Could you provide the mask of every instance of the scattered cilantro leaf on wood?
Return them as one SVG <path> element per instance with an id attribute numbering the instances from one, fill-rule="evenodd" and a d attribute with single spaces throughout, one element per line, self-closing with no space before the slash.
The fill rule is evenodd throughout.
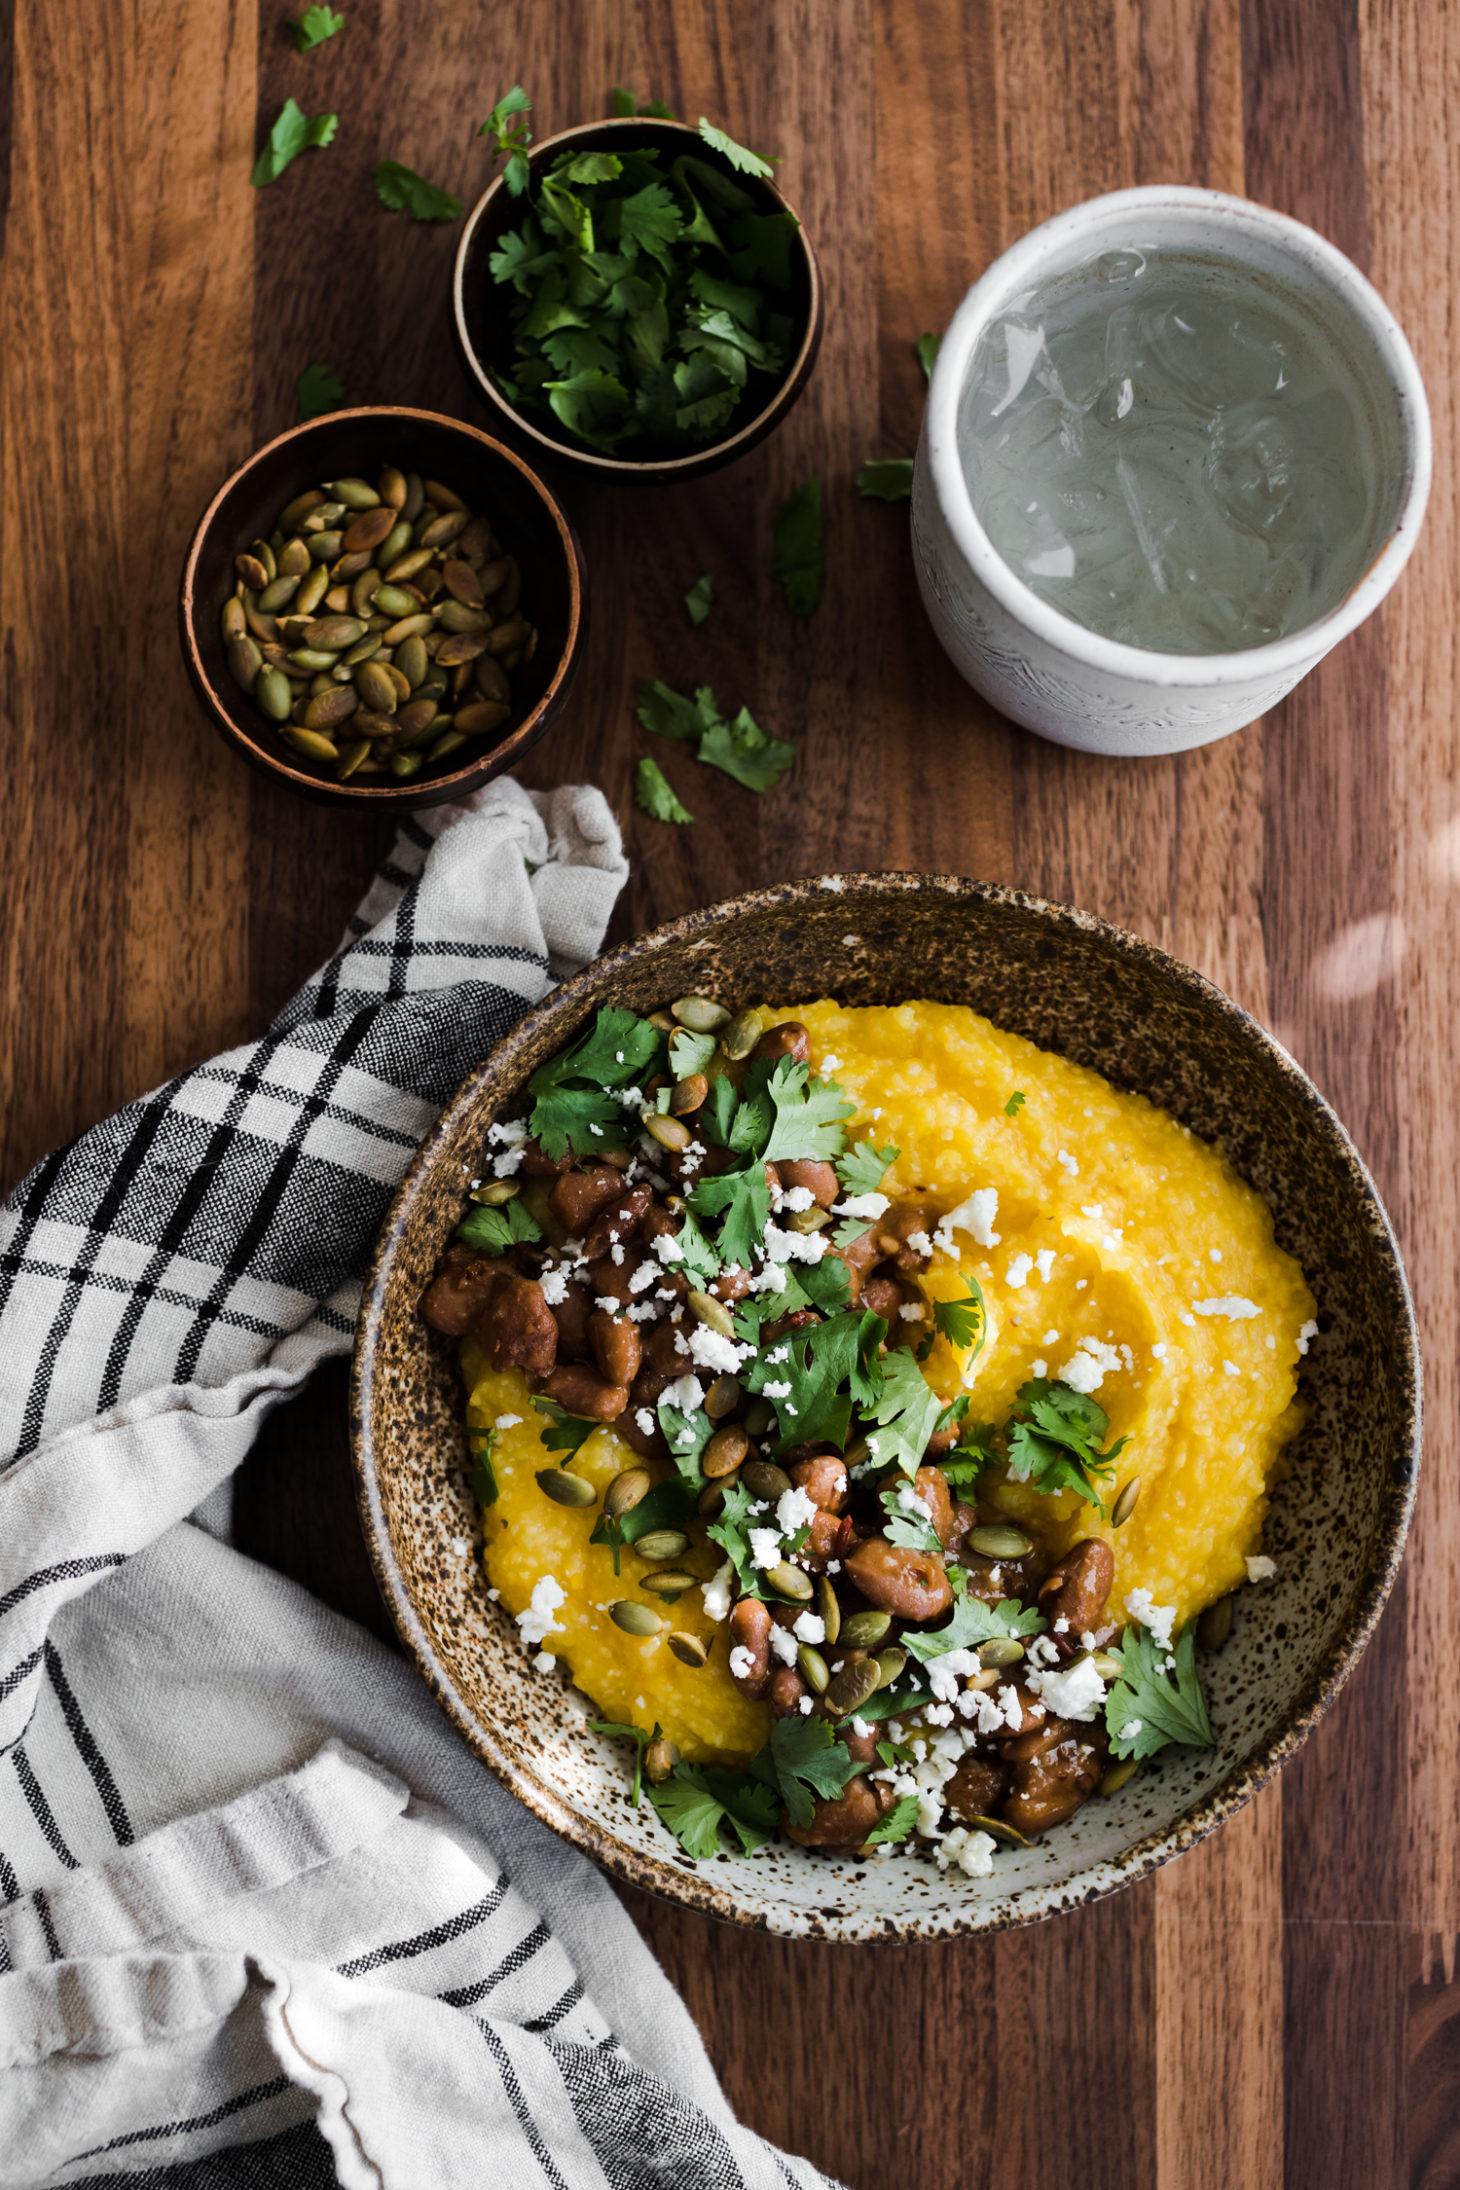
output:
<path id="1" fill-rule="evenodd" d="M 464 210 L 462 201 L 395 161 L 385 160 L 378 163 L 375 170 L 375 184 L 379 199 L 389 210 L 406 212 L 413 220 L 423 222 L 448 222 L 458 219 Z"/>
<path id="2" fill-rule="evenodd" d="M 767 736 L 744 706 L 729 724 L 721 716 L 712 689 L 699 686 L 692 701 L 656 679 L 644 684 L 636 712 L 639 722 L 652 733 L 673 739 L 697 741 L 697 759 L 726 773 L 747 788 L 759 792 L 772 788 L 792 765 L 796 751 L 788 742 Z"/>
<path id="3" fill-rule="evenodd" d="M 909 498 L 912 492 L 914 461 L 910 456 L 867 460 L 856 473 L 856 490 L 865 498 L 878 499 L 889 503 Z"/>
<path id="4" fill-rule="evenodd" d="M 482 1429 L 469 1427 L 467 1433 L 469 1451 L 472 1463 L 467 1472 L 468 1484 L 479 1507 L 485 1508 L 495 1503 L 499 1493 L 492 1460 L 498 1433 L 495 1428 Z"/>
<path id="5" fill-rule="evenodd" d="M 699 627 L 707 620 L 713 601 L 713 581 L 710 574 L 706 573 L 700 576 L 684 597 L 687 614 L 692 626 Z"/>
<path id="6" fill-rule="evenodd" d="M 1106 1694 L 1105 1721 L 1116 1758 L 1146 1758 L 1169 1745 L 1214 1746 L 1214 1740 L 1195 1663 L 1195 1625 L 1189 1624 L 1176 1643 L 1174 1668 L 1166 1667 L 1167 1654 L 1145 1628 L 1132 1625 L 1112 1653 L 1121 1660 L 1122 1673 Z M 1138 1722 L 1138 1731 L 1127 1737 L 1123 1729 Z"/>
<path id="7" fill-rule="evenodd" d="M 1023 1090 L 1014 1090 L 1004 1107 L 1005 1116 L 1015 1117 L 1024 1105 L 1027 1099 Z"/>
<path id="8" fill-rule="evenodd" d="M 847 1197 L 852 1198 L 881 1190 L 886 1171 L 897 1159 L 900 1151 L 892 1145 L 879 1150 L 869 1141 L 861 1141 L 834 1160 L 837 1175 Z"/>
<path id="9" fill-rule="evenodd" d="M 791 1823 L 804 1828 L 815 1816 L 813 1795 L 832 1800 L 841 1795 L 860 1768 L 844 1744 L 836 1740 L 826 1719 L 796 1714 L 773 1722 L 768 1743 L 751 1770 L 773 1779 Z"/>
<path id="10" fill-rule="evenodd" d="M 819 605 L 825 577 L 822 494 L 819 477 L 814 476 L 787 496 L 773 519 L 773 549 L 769 575 L 781 586 L 791 612 L 808 618 Z"/>
<path id="11" fill-rule="evenodd" d="M 657 761 L 650 756 L 643 756 L 637 763 L 634 792 L 636 803 L 652 818 L 665 822 L 683 825 L 692 824 L 694 817 L 678 798 Z"/>
<path id="12" fill-rule="evenodd" d="M 653 118 L 671 120 L 676 119 L 672 111 L 663 101 L 649 101 L 636 105 L 635 95 L 631 90 L 621 86 L 614 86 L 611 92 L 611 111 L 616 118 Z"/>
<path id="13" fill-rule="evenodd" d="M 345 398 L 345 387 L 339 376 L 326 366 L 313 364 L 306 367 L 296 380 L 296 402 L 298 419 L 302 422 L 328 413 L 341 407 Z"/>
<path id="14" fill-rule="evenodd" d="M 522 118 L 531 112 L 531 103 L 521 85 L 514 85 L 494 107 L 476 134 L 493 139 L 492 161 L 494 165 L 499 153 L 506 153 L 505 181 L 512 196 L 521 196 L 531 179 L 527 151 L 532 141 L 532 133 Z"/>
<path id="15" fill-rule="evenodd" d="M 324 113 L 311 117 L 305 115 L 291 96 L 285 102 L 270 131 L 268 139 L 255 164 L 250 179 L 254 187 L 262 187 L 275 181 L 301 152 L 311 148 L 324 148 L 332 142 L 338 131 L 338 114 Z"/>
<path id="16" fill-rule="evenodd" d="M 915 1827 L 921 1808 L 920 1799 L 915 1795 L 900 1798 L 889 1813 L 868 1835 L 866 1844 L 870 1846 L 899 1843 L 907 1839 Z"/>
<path id="17" fill-rule="evenodd" d="M 542 1239 L 541 1230 L 519 1196 L 501 1206 L 474 1206 L 458 1226 L 456 1237 L 471 1247 L 491 1256 L 504 1255 L 512 1245 L 532 1242 Z"/>
<path id="18" fill-rule="evenodd" d="M 910 1654 L 926 1664 L 954 1650 L 975 1650 L 984 1642 L 1012 1637 L 1022 1639 L 1044 1631 L 1047 1623 L 1038 1610 L 1025 1608 L 1017 1599 L 1004 1599 L 991 1608 L 980 1599 L 966 1593 L 956 1603 L 947 1625 L 930 1633 L 907 1629 L 899 1639 Z"/>
<path id="19" fill-rule="evenodd" d="M 1102 1452 L 1099 1446 L 1109 1427 L 1109 1418 L 1095 1400 L 1061 1381 L 1042 1378 L 1026 1382 L 1016 1397 L 1023 1414 L 1012 1417 L 1005 1427 L 1011 1474 L 1016 1480 L 1031 1482 L 1046 1496 L 1072 1490 L 1103 1513 L 1104 1508 L 1094 1484 L 1112 1474 L 1114 1460 L 1130 1440 L 1123 1436 Z"/>
<path id="20" fill-rule="evenodd" d="M 297 17 L 290 19 L 288 26 L 294 46 L 301 53 L 311 51 L 339 33 L 344 28 L 345 16 L 326 5 L 310 5 Z"/>
<path id="21" fill-rule="evenodd" d="M 941 334 L 926 332 L 918 337 L 915 346 L 918 359 L 926 378 L 930 380 L 942 339 Z"/>
<path id="22" fill-rule="evenodd" d="M 712 149 L 722 154 L 737 171 L 761 179 L 769 179 L 778 160 L 775 156 L 763 157 L 742 146 L 702 116 L 698 124 L 699 136 Z"/>

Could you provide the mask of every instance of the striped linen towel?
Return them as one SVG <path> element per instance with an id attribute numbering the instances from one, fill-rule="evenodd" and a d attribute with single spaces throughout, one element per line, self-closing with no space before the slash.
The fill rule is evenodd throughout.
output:
<path id="1" fill-rule="evenodd" d="M 594 954 L 626 872 L 616 825 L 599 792 L 578 787 L 538 798 L 505 781 L 463 808 L 410 820 L 334 956 L 255 1043 L 183 1074 L 42 1162 L 0 1212 L 0 2185 L 345 2186 L 725 2190 L 824 2181 L 735 2124 L 690 2020 L 601 1875 L 500 1789 L 449 1729 L 404 1661 L 227 1542 L 228 1482 L 267 1412 L 350 1340 L 361 1272 L 393 1187 L 440 1105 L 474 1062 L 564 972 Z"/>

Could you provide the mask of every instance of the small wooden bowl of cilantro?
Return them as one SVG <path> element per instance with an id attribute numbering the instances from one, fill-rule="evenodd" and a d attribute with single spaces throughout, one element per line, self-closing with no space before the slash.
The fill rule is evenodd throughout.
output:
<path id="1" fill-rule="evenodd" d="M 543 449 L 590 473 L 644 481 L 692 478 L 731 461 L 764 439 L 788 412 L 809 379 L 821 337 L 824 305 L 817 263 L 803 228 L 771 179 L 772 164 L 714 129 L 641 114 L 583 125 L 516 153 L 470 214 L 456 255 L 454 318 L 465 361 L 494 410 Z"/>

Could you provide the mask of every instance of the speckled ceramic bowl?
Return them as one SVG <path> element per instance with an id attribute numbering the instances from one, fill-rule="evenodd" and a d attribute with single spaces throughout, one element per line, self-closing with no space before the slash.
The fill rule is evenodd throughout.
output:
<path id="1" fill-rule="evenodd" d="M 1377 1621 L 1401 1558 L 1419 1459 L 1419 1359 L 1406 1281 L 1384 1210 L 1344 1130 L 1295 1062 L 1223 993 L 1152 945 L 1077 912 L 958 878 L 895 874 L 822 878 L 755 892 L 686 917 L 608 955 L 530 1012 L 463 1086 L 420 1151 L 393 1205 L 366 1284 L 353 1363 L 354 1448 L 361 1512 L 377 1577 L 401 1633 L 443 1709 L 489 1768 L 543 1819 L 622 1878 L 730 1921 L 843 1940 L 954 1935 L 1039 1919 L 1113 1891 L 1191 1845 L 1233 1812 L 1297 1749 L 1351 1672 Z M 630 1808 L 624 1746 L 589 1736 L 570 1690 L 532 1672 L 510 1621 L 489 1602 L 474 1551 L 481 1535 L 463 1477 L 462 1397 L 453 1349 L 417 1320 L 416 1302 L 482 1168 L 487 1124 L 514 1109 L 526 1077 L 608 1001 L 648 1011 L 687 991 L 712 992 L 730 1006 L 832 995 L 852 1005 L 925 998 L 969 1004 L 1003 1026 L 1149 1096 L 1226 1153 L 1274 1209 L 1278 1241 L 1301 1261 L 1317 1296 L 1321 1332 L 1304 1365 L 1311 1414 L 1273 1501 L 1264 1541 L 1279 1563 L 1276 1583 L 1245 1595 L 1232 1641 L 1204 1670 L 1216 1750 L 1175 1752 L 1025 1852 L 1001 1851 L 990 1879 L 940 1874 L 930 1860 L 827 1858 L 784 1845 L 696 1866 L 661 1829 L 649 1808 Z"/>

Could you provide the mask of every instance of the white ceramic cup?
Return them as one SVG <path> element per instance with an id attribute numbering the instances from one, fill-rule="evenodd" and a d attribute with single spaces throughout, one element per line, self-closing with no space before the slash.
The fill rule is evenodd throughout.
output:
<path id="1" fill-rule="evenodd" d="M 1432 458 L 1430 416 L 1418 367 L 1402 331 L 1376 291 L 1341 252 L 1301 223 L 1234 196 L 1199 189 L 1161 186 L 1110 193 L 1073 208 L 1035 229 L 1001 256 L 968 292 L 942 340 L 927 400 L 914 475 L 911 532 L 920 591 L 935 632 L 960 673 L 1002 712 L 1053 742 L 1124 757 L 1170 753 L 1206 744 L 1246 725 L 1289 691 L 1334 645 L 1368 616 L 1394 583 L 1415 543 L 1429 492 Z M 1380 492 L 1374 527 L 1374 556 L 1363 576 L 1334 608 L 1298 632 L 1263 646 L 1215 655 L 1163 654 L 1099 636 L 1039 598 L 998 554 L 975 513 L 957 442 L 958 414 L 977 342 L 988 324 L 1022 297 L 1110 250 L 1180 250 L 1258 271 L 1314 314 L 1354 374 L 1374 448 Z"/>

